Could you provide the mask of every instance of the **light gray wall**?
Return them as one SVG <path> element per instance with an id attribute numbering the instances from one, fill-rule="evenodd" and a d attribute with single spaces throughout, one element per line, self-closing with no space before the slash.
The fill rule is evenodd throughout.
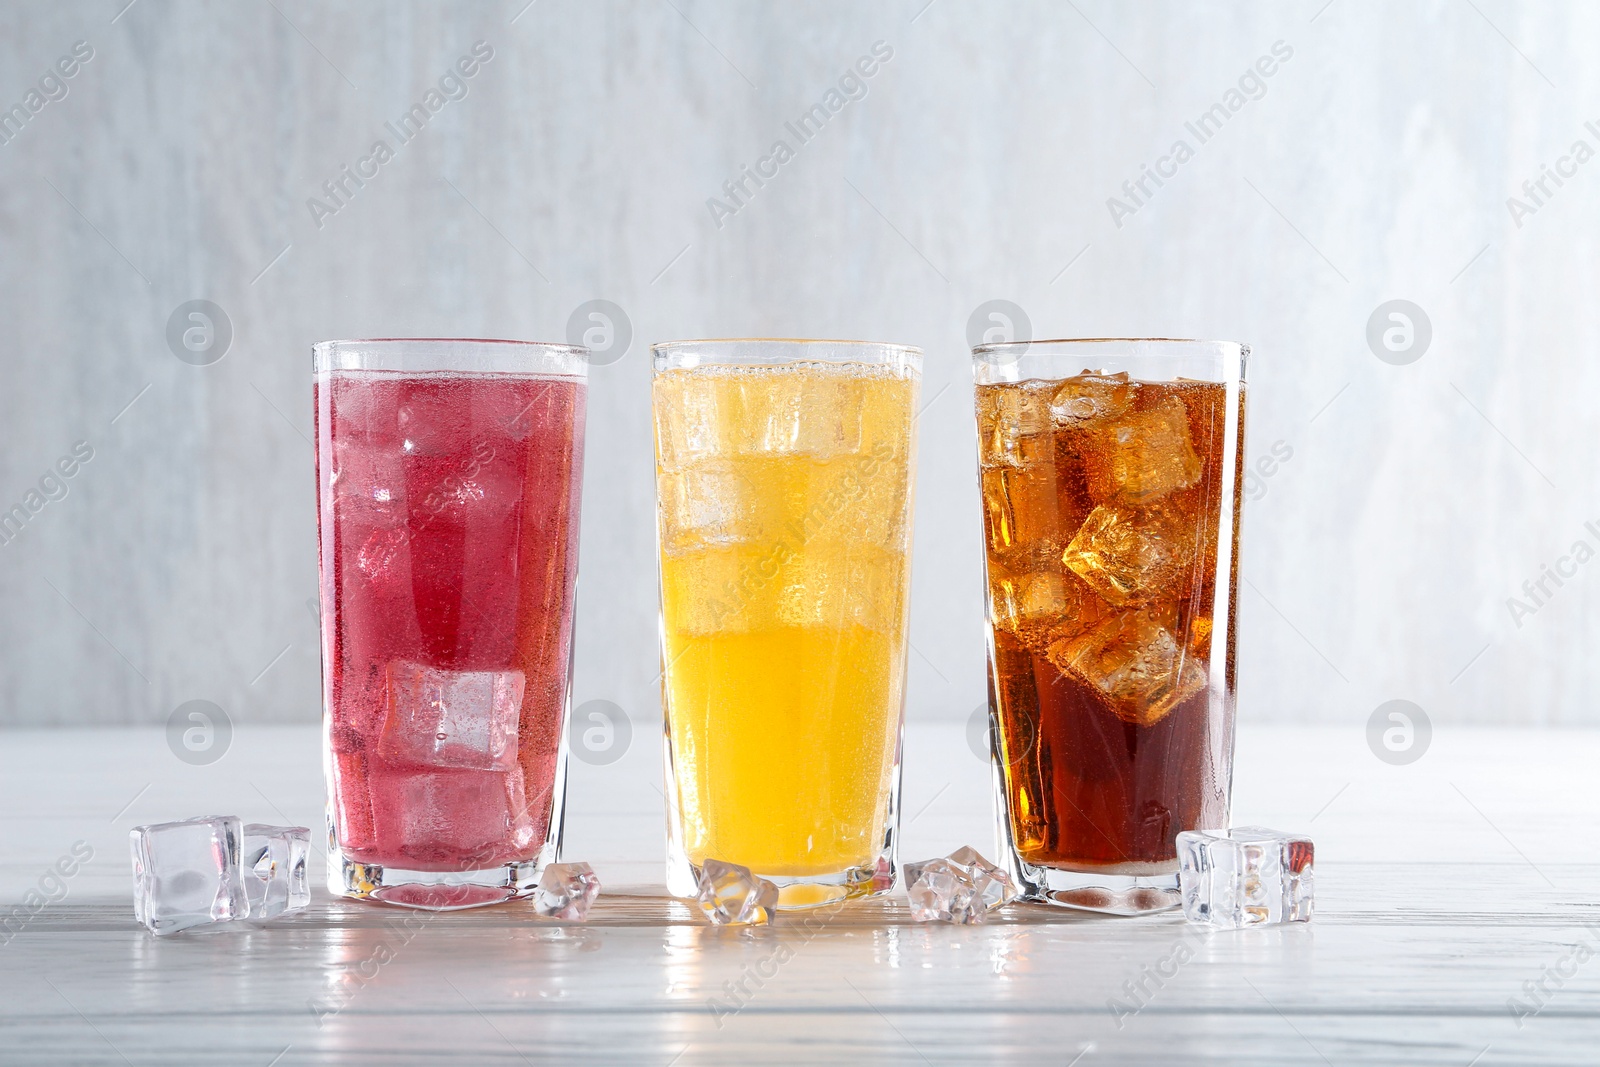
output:
<path id="1" fill-rule="evenodd" d="M 1035 336 L 1155 335 L 1235 338 L 1253 344 L 1250 455 L 1293 449 L 1247 510 L 1241 660 L 1245 719 L 1363 723 L 1379 701 L 1404 696 L 1440 721 L 1596 722 L 1600 563 L 1588 564 L 1531 616 L 1513 621 L 1506 600 L 1580 538 L 1600 548 L 1594 455 L 1600 160 L 1587 163 L 1518 227 L 1505 200 L 1581 138 L 1600 150 L 1600 6 L 1573 2 L 987 3 L 536 2 L 347 4 L 96 0 L 92 3 L 8 4 L 0 13 L 0 102 L 14 102 L 80 39 L 95 55 L 0 153 L 0 507 L 10 507 L 79 439 L 95 456 L 0 555 L 0 721 L 11 724 L 161 722 L 184 700 L 212 699 L 240 722 L 312 720 L 319 705 L 309 347 L 319 337 L 440 334 L 560 339 L 577 304 L 604 297 L 627 309 L 633 348 L 592 377 L 575 696 L 615 700 L 646 731 L 658 712 L 647 342 L 674 337 L 763 334 L 876 338 L 918 344 L 927 352 L 917 509 L 911 716 L 964 720 L 983 697 L 978 515 L 966 323 L 981 301 L 1005 298 L 1027 309 Z M 306 203 L 480 39 L 495 56 L 346 206 L 317 227 Z M 210 367 L 180 363 L 164 336 L 173 309 L 199 297 L 223 306 L 235 331 L 229 352 Z M 1392 297 L 1417 302 L 1432 321 L 1432 345 L 1414 364 L 1381 363 L 1365 340 L 1369 315 Z M 880 39 L 894 56 L 812 142 L 798 147 L 784 129 Z M 1280 40 L 1294 53 L 1207 144 L 1184 130 Z M 705 202 L 781 137 L 798 153 L 748 205 L 717 227 Z M 1196 154 L 1119 228 L 1106 201 L 1182 137 Z"/>

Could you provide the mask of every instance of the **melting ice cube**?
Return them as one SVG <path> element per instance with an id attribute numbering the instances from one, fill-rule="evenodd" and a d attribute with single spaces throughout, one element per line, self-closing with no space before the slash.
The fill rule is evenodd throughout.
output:
<path id="1" fill-rule="evenodd" d="M 907 893 L 913 919 L 920 922 L 938 921 L 962 924 L 985 923 L 990 910 L 1015 898 L 1016 891 L 1008 875 L 971 848 L 964 846 L 947 857 L 907 864 L 905 870 Z"/>
<path id="2" fill-rule="evenodd" d="M 571 921 L 584 921 L 593 902 L 601 890 L 601 883 L 589 863 L 572 863 L 552 863 L 544 868 L 533 898 L 535 910 L 539 915 Z"/>
<path id="3" fill-rule="evenodd" d="M 775 916 L 778 902 L 778 889 L 774 883 L 754 875 L 749 868 L 708 858 L 701 866 L 697 877 L 698 889 L 696 900 L 701 910 L 713 925 L 756 925 L 770 923 Z"/>
<path id="4" fill-rule="evenodd" d="M 1201 462 L 1192 445 L 1186 406 L 1180 398 L 1171 395 L 1154 407 L 1121 417 L 1097 432 L 1097 446 L 1084 451 L 1085 472 L 1091 497 L 1099 501 L 1116 499 L 1135 504 L 1145 503 L 1195 483 L 1201 474 Z"/>
<path id="5" fill-rule="evenodd" d="M 387 715 L 380 738 L 379 754 L 389 762 L 465 769 L 509 771 L 517 766 L 518 736 L 525 682 L 522 671 L 445 671 L 402 660 L 389 663 Z"/>
<path id="6" fill-rule="evenodd" d="M 1248 926 L 1311 921 L 1314 898 L 1314 845 L 1309 838 L 1258 827 L 1240 827 L 1225 831 L 1187 831 L 1177 834 L 1180 888 L 1185 917 L 1192 922 L 1234 929 Z"/>
<path id="7" fill-rule="evenodd" d="M 307 827 L 248 824 L 243 827 L 242 861 L 243 879 L 250 905 L 249 916 L 253 919 L 267 919 L 303 909 L 309 904 L 310 894 L 306 871 L 310 833 Z"/>
<path id="8" fill-rule="evenodd" d="M 1019 384 L 980 386 L 977 391 L 977 406 L 980 441 L 980 462 L 983 466 L 1025 467 L 1053 456 L 1053 439 L 1049 432 L 1052 422 L 1050 400 L 1055 383 L 1030 381 Z"/>
<path id="9" fill-rule="evenodd" d="M 1161 505 L 1139 508 L 1103 503 L 1089 514 L 1063 553 L 1062 561 L 1107 601 L 1118 605 L 1143 602 L 1160 597 L 1176 599 L 1182 594 L 1186 569 L 1194 557 L 1197 530 L 1175 506 Z"/>
<path id="10" fill-rule="evenodd" d="M 139 826 L 130 831 L 134 886 L 135 917 L 155 934 L 165 935 L 196 926 L 245 918 L 250 913 L 241 872 L 241 822 L 235 816 L 218 816 Z"/>
<path id="11" fill-rule="evenodd" d="M 1051 415 L 1058 426 L 1074 429 L 1087 429 L 1122 415 L 1133 403 L 1137 386 L 1129 380 L 1127 372 L 1106 375 L 1086 372 L 1061 382 L 1054 390 L 1050 398 Z"/>
<path id="12" fill-rule="evenodd" d="M 1154 607 L 1112 615 L 1092 629 L 1077 636 L 1059 639 L 1050 646 L 1047 657 L 1061 670 L 1070 671 L 1095 687 L 1107 698 L 1118 717 L 1136 725 L 1151 726 L 1205 687 L 1208 675 L 1203 664 L 1179 643 L 1173 632 L 1176 626 L 1176 610 Z"/>

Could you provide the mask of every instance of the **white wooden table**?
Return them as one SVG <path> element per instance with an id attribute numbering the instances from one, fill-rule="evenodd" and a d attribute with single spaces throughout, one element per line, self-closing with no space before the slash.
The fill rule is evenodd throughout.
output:
<path id="1" fill-rule="evenodd" d="M 849 907 L 815 929 L 795 919 L 757 930 L 712 929 L 660 890 L 659 742 L 642 727 L 625 759 L 606 767 L 573 766 L 567 856 L 592 862 L 608 888 L 585 926 L 541 922 L 522 903 L 438 916 L 332 901 L 319 887 L 309 912 L 276 924 L 154 939 L 132 921 L 126 830 L 137 823 L 211 813 L 321 826 L 321 786 L 315 729 L 238 727 L 228 754 L 212 766 L 190 767 L 173 758 L 159 730 L 0 733 L 1 899 L 18 902 L 80 840 L 95 856 L 0 949 L 0 1063 L 144 1064 L 529 1063 L 923 1062 L 1021 1060 L 1036 1064 L 1539 1064 L 1600 1062 L 1600 924 L 1594 782 L 1600 733 L 1484 730 L 1436 724 L 1432 748 L 1413 766 L 1388 767 L 1368 752 L 1360 728 L 1241 727 L 1235 820 L 1310 831 L 1317 840 L 1318 917 L 1308 927 L 1202 934 L 1172 915 L 1120 920 L 1015 906 L 987 926 L 964 928 L 911 924 L 899 899 Z M 958 725 L 912 725 L 908 730 L 903 859 L 941 854 L 965 842 L 993 855 L 987 774 Z M 1515 997 L 1538 1013 L 1517 1023 L 1507 1003 Z M 1147 993 L 1131 999 L 1123 983 L 1142 981 Z M 1140 1008 L 1118 1018 L 1113 998 Z"/>

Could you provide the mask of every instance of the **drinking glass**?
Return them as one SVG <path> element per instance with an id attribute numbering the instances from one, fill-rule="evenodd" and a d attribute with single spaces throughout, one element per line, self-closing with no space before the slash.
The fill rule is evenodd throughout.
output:
<path id="1" fill-rule="evenodd" d="M 577 555 L 587 351 L 573 346 L 485 340 L 387 339 L 320 342 L 314 346 L 316 453 L 331 893 L 429 909 L 471 907 L 531 893 L 544 866 L 556 858 L 562 834 L 573 598 Z"/>
<path id="2" fill-rule="evenodd" d="M 906 652 L 915 417 L 922 354 L 914 348 L 861 342 L 781 340 L 677 341 L 653 346 L 668 831 L 668 887 L 676 896 L 694 895 L 698 867 L 709 858 L 740 864 L 780 886 L 780 907 L 801 907 L 887 891 L 894 877 Z"/>
<path id="3" fill-rule="evenodd" d="M 1182 830 L 1227 828 L 1230 802 L 1235 704 L 1235 612 L 1247 346 L 1226 341 L 1096 339 L 986 344 L 973 349 L 987 584 L 992 761 L 1002 854 L 1028 899 L 1128 914 L 1178 905 L 1176 835 Z"/>

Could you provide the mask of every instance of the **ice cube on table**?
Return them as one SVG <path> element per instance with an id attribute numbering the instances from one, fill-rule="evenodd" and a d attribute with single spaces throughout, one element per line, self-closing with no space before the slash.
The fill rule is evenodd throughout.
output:
<path id="1" fill-rule="evenodd" d="M 269 919 L 303 909 L 310 903 L 310 894 L 307 873 L 310 833 L 307 827 L 246 824 L 242 832 L 242 873 L 249 905 L 249 918 L 254 920 Z"/>
<path id="2" fill-rule="evenodd" d="M 1186 920 L 1229 930 L 1251 926 L 1311 921 L 1314 898 L 1314 842 L 1303 836 L 1252 826 L 1223 831 L 1187 831 L 1177 834 L 1180 891 Z"/>
<path id="3" fill-rule="evenodd" d="M 1140 603 L 1161 597 L 1174 600 L 1186 592 L 1187 569 L 1195 555 L 1200 529 L 1175 507 L 1161 504 L 1140 508 L 1104 503 L 1089 513 L 1062 554 L 1062 562 L 1110 603 L 1119 605 Z"/>
<path id="4" fill-rule="evenodd" d="M 518 737 L 525 680 L 522 671 L 447 671 L 396 660 L 388 665 L 387 713 L 379 743 L 379 755 L 389 762 L 476 770 L 509 771 L 517 767 Z"/>
<path id="5" fill-rule="evenodd" d="M 700 908 L 712 925 L 758 925 L 770 923 L 776 917 L 778 890 L 774 883 L 754 875 L 748 867 L 707 858 L 700 866 L 697 877 L 698 889 L 696 899 Z"/>
<path id="6" fill-rule="evenodd" d="M 553 863 L 545 866 L 533 896 L 534 908 L 539 915 L 563 920 L 580 922 L 585 920 L 592 904 L 599 894 L 601 883 L 590 865 L 582 862 L 569 863 Z"/>
<path id="7" fill-rule="evenodd" d="M 964 845 L 947 857 L 907 864 L 905 868 L 905 880 L 912 919 L 921 922 L 937 921 L 960 924 L 984 923 L 992 909 L 1015 898 L 1016 890 L 1008 875 L 970 847 Z"/>
<path id="8" fill-rule="evenodd" d="M 1152 606 L 1108 616 L 1092 629 L 1075 636 L 1058 639 L 1051 644 L 1046 655 L 1059 669 L 1075 674 L 1100 691 L 1119 718 L 1136 725 L 1151 726 L 1205 687 L 1208 676 L 1204 664 L 1181 644 L 1175 635 L 1177 607 Z"/>
<path id="9" fill-rule="evenodd" d="M 236 816 L 215 816 L 134 827 L 130 832 L 134 886 L 135 918 L 158 936 L 202 925 L 245 918 L 250 910 L 241 871 L 241 822 Z"/>
<path id="10" fill-rule="evenodd" d="M 1095 501 L 1118 500 L 1133 504 L 1148 503 L 1180 488 L 1191 486 L 1199 479 L 1202 464 L 1192 445 L 1186 405 L 1179 397 L 1170 396 L 1156 406 L 1121 417 L 1098 430 L 1095 447 L 1084 449 L 1084 464 L 1089 492 Z"/>

